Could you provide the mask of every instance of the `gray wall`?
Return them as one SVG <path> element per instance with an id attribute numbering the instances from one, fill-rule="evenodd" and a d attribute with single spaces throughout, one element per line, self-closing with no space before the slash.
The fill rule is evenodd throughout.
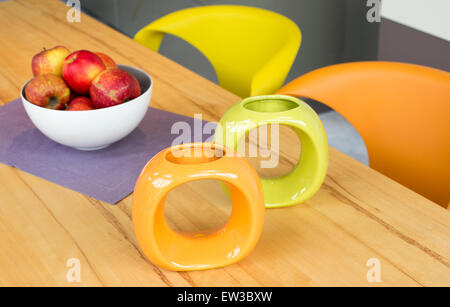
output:
<path id="1" fill-rule="evenodd" d="M 450 72 L 450 18 L 447 17 L 450 10 L 450 1 L 446 0 L 435 0 L 431 1 L 415 0 L 384 0 L 381 12 L 382 17 L 380 27 L 378 56 L 379 60 L 404 62 L 417 64 L 436 68 Z"/>
<path id="2" fill-rule="evenodd" d="M 82 9 L 97 18 L 131 37 L 141 28 L 159 17 L 179 9 L 203 5 L 224 4 L 236 4 L 260 7 L 281 13 L 296 22 L 302 31 L 303 39 L 299 53 L 288 77 L 287 82 L 307 72 L 320 67 L 340 62 L 364 60 L 375 60 L 377 56 L 378 23 L 367 23 L 366 16 L 368 8 L 365 0 L 169 0 L 165 1 L 147 0 L 82 0 Z M 166 37 L 161 46 L 160 52 L 170 58 L 213 81 L 217 81 L 213 68 L 203 56 L 194 48 L 185 42 L 173 37 Z M 315 108 L 320 111 L 320 106 Z"/>
<path id="3" fill-rule="evenodd" d="M 382 17 L 380 28 L 380 36 L 378 54 L 379 60 L 412 63 L 432 67 L 450 72 L 450 41 L 437 37 L 393 21 Z"/>

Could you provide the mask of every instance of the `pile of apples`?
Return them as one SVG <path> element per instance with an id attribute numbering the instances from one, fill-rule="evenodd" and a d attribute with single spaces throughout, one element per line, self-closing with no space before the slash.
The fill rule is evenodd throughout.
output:
<path id="1" fill-rule="evenodd" d="M 45 49 L 32 58 L 32 69 L 34 77 L 25 87 L 25 96 L 27 100 L 36 105 L 50 109 L 75 111 L 99 109 L 118 105 L 140 96 L 141 92 L 140 86 L 136 78 L 126 71 L 119 69 L 114 61 L 108 55 L 98 52 L 93 52 L 86 50 L 79 50 L 71 53 L 66 47 L 58 46 L 48 50 Z"/>

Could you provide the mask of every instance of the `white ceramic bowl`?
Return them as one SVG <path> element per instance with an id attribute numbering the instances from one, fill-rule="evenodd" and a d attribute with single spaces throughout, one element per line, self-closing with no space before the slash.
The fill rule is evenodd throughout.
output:
<path id="1" fill-rule="evenodd" d="M 140 84 L 141 88 L 141 96 L 122 104 L 116 106 L 100 109 L 84 111 L 66 111 L 49 109 L 37 106 L 26 100 L 24 93 L 25 84 L 21 92 L 21 96 L 24 107 L 29 117 L 36 127 L 45 135 L 54 141 L 61 144 L 81 150 L 95 150 L 104 148 L 122 139 L 132 132 L 139 124 L 144 117 L 148 109 L 152 92 L 153 82 L 150 76 L 145 72 L 141 70 L 130 66 L 122 65 L 117 65 L 122 69 L 130 73 L 136 77 Z"/>

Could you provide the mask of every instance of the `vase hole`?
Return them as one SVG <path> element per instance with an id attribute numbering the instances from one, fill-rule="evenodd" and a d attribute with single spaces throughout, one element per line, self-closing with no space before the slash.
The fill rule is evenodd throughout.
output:
<path id="1" fill-rule="evenodd" d="M 288 99 L 278 98 L 276 99 L 266 99 L 256 100 L 245 102 L 243 102 L 243 107 L 249 110 L 259 112 L 270 113 L 281 112 L 291 110 L 296 108 L 300 105 L 294 101 Z"/>
<path id="2" fill-rule="evenodd" d="M 220 184 L 219 180 L 206 179 L 189 182 L 181 185 L 172 190 L 167 194 L 164 207 L 165 218 L 170 228 L 178 233 L 191 235 L 195 237 L 207 235 L 224 227 L 230 217 L 232 209 L 232 199 L 225 193 Z"/>
<path id="3" fill-rule="evenodd" d="M 168 151 L 165 157 L 169 161 L 176 164 L 198 164 L 212 162 L 219 159 L 225 155 L 224 149 L 213 144 L 204 143 L 202 144 L 189 144 L 177 146 L 173 146 L 170 151 Z"/>
<path id="4" fill-rule="evenodd" d="M 241 142 L 238 147 L 238 151 L 245 156 L 258 173 L 261 178 L 273 178 L 280 177 L 289 173 L 298 162 L 301 154 L 301 142 L 294 130 L 288 126 L 284 125 L 263 125 L 250 131 L 246 136 L 245 143 Z M 242 150 L 241 145 L 246 145 Z"/>

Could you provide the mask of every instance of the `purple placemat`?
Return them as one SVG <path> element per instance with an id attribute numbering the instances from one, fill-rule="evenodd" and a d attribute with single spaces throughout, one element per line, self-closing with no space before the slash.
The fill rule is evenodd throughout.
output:
<path id="1" fill-rule="evenodd" d="M 118 142 L 104 149 L 96 151 L 81 151 L 61 145 L 49 139 L 37 130 L 26 114 L 21 101 L 18 99 L 0 107 L 0 162 L 20 169 L 24 171 L 108 203 L 116 203 L 128 195 L 133 191 L 135 183 L 142 169 L 149 160 L 160 151 L 170 146 L 175 139 L 181 135 L 171 133 L 173 124 L 182 121 L 188 124 L 193 133 L 195 124 L 197 130 L 208 122 L 175 114 L 150 107 L 143 121 L 130 135 Z M 209 139 L 215 131 L 210 134 L 202 134 L 202 141 Z M 185 123 L 183 128 L 187 128 Z"/>

